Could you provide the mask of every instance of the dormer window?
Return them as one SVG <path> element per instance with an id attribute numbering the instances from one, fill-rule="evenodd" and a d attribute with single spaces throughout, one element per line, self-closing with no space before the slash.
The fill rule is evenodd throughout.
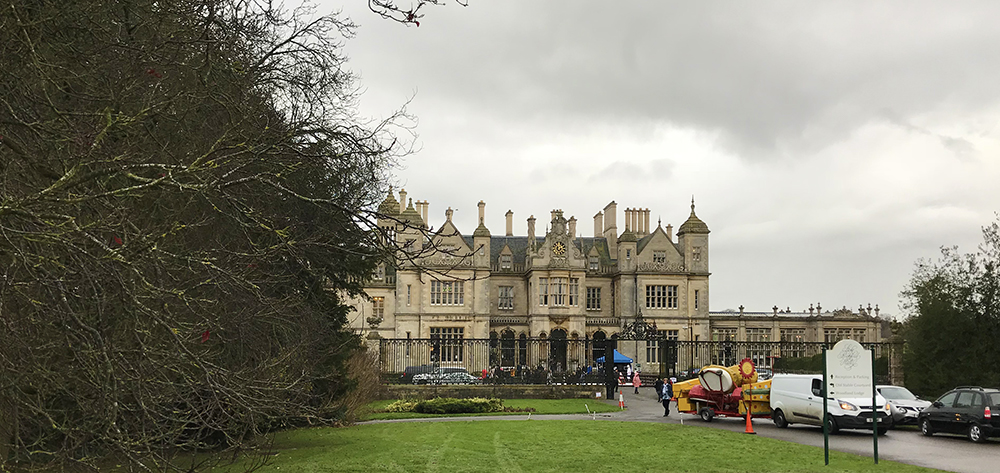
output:
<path id="1" fill-rule="evenodd" d="M 508 270 L 512 268 L 512 255 L 507 254 L 505 255 L 500 255 L 500 268 L 503 270 Z"/>
<path id="2" fill-rule="evenodd" d="M 654 251 L 652 257 L 654 263 L 666 263 L 666 252 L 664 251 Z"/>
<path id="3" fill-rule="evenodd" d="M 692 257 L 693 261 L 701 261 L 701 247 L 694 247 L 692 253 Z"/>
<path id="4" fill-rule="evenodd" d="M 599 269 L 599 257 L 597 256 L 590 256 L 589 259 L 589 269 L 595 271 Z"/>
<path id="5" fill-rule="evenodd" d="M 626 259 L 629 260 L 630 260 L 632 256 L 632 252 L 631 249 L 626 249 Z"/>

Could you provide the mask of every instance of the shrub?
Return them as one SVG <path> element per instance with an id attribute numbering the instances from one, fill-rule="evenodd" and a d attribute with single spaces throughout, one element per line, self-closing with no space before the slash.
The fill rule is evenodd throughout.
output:
<path id="1" fill-rule="evenodd" d="M 419 401 L 415 400 L 398 400 L 385 407 L 385 412 L 414 412 L 415 407 Z"/>
<path id="2" fill-rule="evenodd" d="M 346 362 L 345 366 L 348 376 L 354 383 L 354 389 L 348 391 L 345 395 L 328 406 L 333 412 L 342 412 L 344 417 L 352 421 L 358 419 L 360 409 L 378 397 L 378 392 L 382 386 L 380 376 L 377 370 L 373 370 L 370 368 L 378 362 L 370 351 L 361 349 L 355 352 Z"/>
<path id="3" fill-rule="evenodd" d="M 413 407 L 413 412 L 432 414 L 484 413 L 489 412 L 501 412 L 504 410 L 502 400 L 498 399 L 475 398 L 467 399 L 443 398 L 435 398 L 435 399 L 420 401 Z"/>

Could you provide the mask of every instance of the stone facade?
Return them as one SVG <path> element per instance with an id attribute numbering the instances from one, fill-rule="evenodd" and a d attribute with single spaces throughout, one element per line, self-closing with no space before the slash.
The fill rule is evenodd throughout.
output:
<path id="1" fill-rule="evenodd" d="M 879 307 L 859 307 L 857 313 L 844 307 L 831 311 L 824 311 L 820 304 L 816 309 L 811 305 L 808 310 L 794 312 L 789 309 L 781 310 L 775 307 L 769 312 L 747 312 L 741 307 L 739 311 L 714 311 L 709 313 L 710 325 L 712 329 L 712 340 L 784 342 L 834 342 L 844 339 L 852 339 L 861 342 L 880 342 L 890 334 L 884 333 L 885 319 L 881 318 Z"/>
<path id="2" fill-rule="evenodd" d="M 550 212 L 546 233 L 536 235 L 536 218 L 527 218 L 527 236 L 513 236 L 513 213 L 508 210 L 506 235 L 493 235 L 484 225 L 485 203 L 479 202 L 480 224 L 471 235 L 462 234 L 452 221 L 452 210 L 446 210 L 444 223 L 433 233 L 426 232 L 427 202 L 410 200 L 404 210 L 391 193 L 379 209 L 389 217 L 378 223 L 401 247 L 413 249 L 415 258 L 404 258 L 379 270 L 365 290 L 375 301 L 355 300 L 358 311 L 353 316 L 352 327 L 360 332 L 374 330 L 383 338 L 420 338 L 459 333 L 464 338 L 488 338 L 495 333 L 513 333 L 515 337 L 552 337 L 574 339 L 611 337 L 640 314 L 660 330 L 686 331 L 690 327 L 705 340 L 709 335 L 709 228 L 696 216 L 693 200 L 690 214 L 674 236 L 671 224 L 650 229 L 649 209 L 625 209 L 625 222 L 619 233 L 617 204 L 613 201 L 594 217 L 595 236 L 579 236 L 576 217 L 566 218 L 560 209 Z M 372 317 L 382 320 L 375 328 L 365 322 Z M 400 201 L 406 200 L 406 191 L 400 191 Z"/>
<path id="3" fill-rule="evenodd" d="M 769 312 L 710 312 L 709 227 L 696 216 L 693 199 L 688 216 L 674 236 L 672 225 L 650 227 L 649 209 L 628 208 L 619 227 L 617 204 L 612 202 L 594 216 L 594 236 L 579 236 L 576 217 L 566 218 L 561 210 L 551 210 L 544 232 L 537 233 L 535 216 L 527 218 L 527 236 L 513 236 L 513 212 L 507 210 L 505 233 L 495 235 L 484 225 L 486 204 L 479 201 L 479 225 L 471 235 L 462 233 L 452 221 L 452 209 L 446 209 L 444 221 L 435 232 L 428 232 L 428 202 L 407 200 L 406 190 L 399 191 L 399 202 L 391 192 L 380 207 L 379 227 L 403 249 L 399 260 L 383 265 L 365 288 L 371 300 L 355 300 L 350 327 L 373 338 L 408 339 L 485 339 L 512 340 L 533 339 L 598 340 L 619 335 L 639 318 L 654 327 L 660 337 L 682 341 L 767 341 L 820 342 L 851 338 L 864 342 L 882 341 L 882 323 L 877 309 L 823 311 L 822 307 L 799 312 L 775 308 Z M 621 343 L 620 350 L 640 363 L 656 362 L 656 343 Z M 489 364 L 479 355 L 462 363 L 477 370 Z M 590 359 L 588 355 L 560 366 L 571 369 Z M 531 361 L 546 356 L 530 354 Z"/>

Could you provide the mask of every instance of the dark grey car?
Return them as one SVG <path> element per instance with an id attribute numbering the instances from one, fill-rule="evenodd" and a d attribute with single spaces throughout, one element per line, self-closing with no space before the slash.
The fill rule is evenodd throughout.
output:
<path id="1" fill-rule="evenodd" d="M 918 421 L 923 435 L 928 436 L 941 432 L 945 433 L 964 434 L 973 442 L 984 442 L 991 436 L 1000 434 L 1000 390 L 973 386 L 962 386 L 946 393 L 919 414 Z"/>

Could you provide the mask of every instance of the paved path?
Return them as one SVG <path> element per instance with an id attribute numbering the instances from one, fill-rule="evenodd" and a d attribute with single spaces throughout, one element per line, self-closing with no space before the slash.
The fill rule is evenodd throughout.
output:
<path id="1" fill-rule="evenodd" d="M 879 438 L 879 460 L 888 460 L 960 473 L 1000 472 L 996 459 L 1000 456 L 1000 442 L 995 438 L 984 444 L 976 444 L 957 436 L 944 436 L 924 437 L 914 430 L 894 430 Z M 404 422 L 445 422 L 479 420 L 504 420 L 547 419 L 581 420 L 586 419 L 681 424 L 715 428 L 739 432 L 745 432 L 745 421 L 741 418 L 719 418 L 709 423 L 703 422 L 697 415 L 679 414 L 672 405 L 670 417 L 663 417 L 663 406 L 657 402 L 653 388 L 640 388 L 640 395 L 633 394 L 633 388 L 623 389 L 627 409 L 619 412 L 596 414 L 491 416 L 487 417 L 448 417 L 367 421 L 358 424 Z M 818 427 L 795 425 L 780 430 L 768 419 L 760 419 L 753 422 L 754 431 L 760 436 L 823 448 L 822 430 Z M 831 450 L 871 457 L 873 449 L 871 432 L 861 431 L 844 431 L 840 434 L 829 437 Z M 591 400 L 591 402 L 617 406 L 617 400 Z"/>

